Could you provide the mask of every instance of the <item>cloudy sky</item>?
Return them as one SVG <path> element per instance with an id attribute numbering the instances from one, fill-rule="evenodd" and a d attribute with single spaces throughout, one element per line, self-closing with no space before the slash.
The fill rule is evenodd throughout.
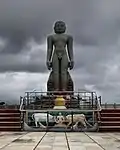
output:
<path id="1" fill-rule="evenodd" d="M 66 22 L 67 26 L 67 32 L 73 35 L 74 41 L 74 52 L 75 66 L 73 71 L 71 71 L 72 77 L 75 83 L 75 89 L 84 89 L 96 91 L 98 95 L 102 95 L 102 102 L 120 102 L 120 33 L 120 0 L 0 0 L 0 86 L 0 100 L 6 100 L 12 102 L 19 102 L 19 96 L 24 94 L 25 90 L 31 90 L 35 89 L 40 90 L 46 90 L 46 83 L 48 78 L 49 72 L 45 64 L 46 58 L 46 36 L 52 32 L 53 23 L 57 20 L 62 20 Z"/>

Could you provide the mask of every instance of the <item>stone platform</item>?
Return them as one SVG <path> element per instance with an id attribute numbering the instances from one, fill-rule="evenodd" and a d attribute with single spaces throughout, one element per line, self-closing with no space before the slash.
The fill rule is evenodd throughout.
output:
<path id="1" fill-rule="evenodd" d="M 23 150 L 21 149 L 30 150 L 119 150 L 120 148 L 120 133 L 101 133 L 85 132 L 83 133 L 79 132 L 74 133 L 70 132 L 66 133 L 62 132 L 47 132 L 49 133 L 43 132 L 0 132 L 0 150 Z"/>

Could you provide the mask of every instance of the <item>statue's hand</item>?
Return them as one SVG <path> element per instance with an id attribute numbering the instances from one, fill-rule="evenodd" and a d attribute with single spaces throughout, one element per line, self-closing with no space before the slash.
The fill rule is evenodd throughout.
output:
<path id="1" fill-rule="evenodd" d="M 70 71 L 72 68 L 73 70 L 74 65 L 74 61 L 70 61 L 69 64 Z"/>
<path id="2" fill-rule="evenodd" d="M 47 61 L 47 64 L 46 62 L 48 70 L 50 70 L 52 66 L 52 62 L 51 61 Z"/>

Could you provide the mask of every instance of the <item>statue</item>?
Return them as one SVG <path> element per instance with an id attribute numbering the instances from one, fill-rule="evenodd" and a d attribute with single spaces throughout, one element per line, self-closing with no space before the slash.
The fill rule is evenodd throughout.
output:
<path id="1" fill-rule="evenodd" d="M 73 40 L 72 36 L 65 34 L 66 28 L 66 26 L 64 22 L 62 21 L 57 21 L 54 25 L 54 30 L 55 34 L 51 35 L 50 34 L 47 38 L 47 60 L 46 65 L 47 63 L 47 68 L 52 71 L 49 77 L 47 85 L 48 91 L 73 91 L 73 82 L 68 71 L 68 69 L 72 70 L 74 65 L 73 56 Z"/>

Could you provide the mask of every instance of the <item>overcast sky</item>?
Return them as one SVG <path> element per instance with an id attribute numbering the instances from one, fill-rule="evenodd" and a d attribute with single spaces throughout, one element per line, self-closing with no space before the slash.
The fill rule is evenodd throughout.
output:
<path id="1" fill-rule="evenodd" d="M 72 72 L 71 70 L 72 77 L 75 83 L 75 89 L 84 89 L 96 91 L 98 95 L 102 95 L 102 102 L 120 102 L 120 0 L 0 0 L 0 86 L 0 100 L 6 100 L 12 102 L 18 102 L 20 95 L 24 95 L 25 90 L 31 90 L 35 89 L 44 91 L 46 88 L 46 84 L 49 74 L 45 63 L 46 59 L 46 36 L 52 32 L 53 23 L 57 20 L 62 20 L 66 22 L 67 26 L 67 32 L 73 36 L 74 40 L 74 52 L 75 66 Z"/>

